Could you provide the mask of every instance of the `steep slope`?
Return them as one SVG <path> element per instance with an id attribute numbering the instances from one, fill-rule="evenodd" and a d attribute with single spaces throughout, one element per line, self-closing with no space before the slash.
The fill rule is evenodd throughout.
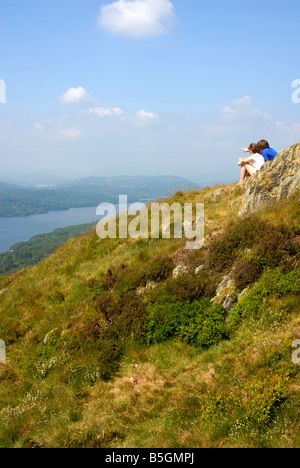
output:
<path id="1" fill-rule="evenodd" d="M 0 447 L 299 447 L 299 364 L 292 358 L 294 341 L 300 338 L 299 306 L 300 288 L 299 250 L 300 228 L 299 192 L 295 191 L 287 200 L 283 198 L 271 207 L 241 218 L 236 215 L 242 206 L 245 189 L 231 185 L 186 192 L 177 192 L 168 202 L 189 203 L 204 202 L 206 212 L 205 247 L 197 251 L 185 251 L 185 240 L 150 239 L 146 240 L 114 239 L 101 241 L 93 231 L 77 239 L 71 239 L 54 254 L 33 268 L 0 279 L 0 337 L 7 345 L 7 364 L 0 366 Z M 216 300 L 216 291 L 229 275 L 234 283 L 235 301 L 224 309 L 224 301 Z"/>

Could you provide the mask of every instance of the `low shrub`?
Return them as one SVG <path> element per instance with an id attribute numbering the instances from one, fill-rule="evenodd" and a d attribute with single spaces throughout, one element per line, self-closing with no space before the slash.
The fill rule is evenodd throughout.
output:
<path id="1" fill-rule="evenodd" d="M 112 378 L 119 368 L 121 356 L 122 357 L 127 343 L 131 341 L 144 341 L 145 317 L 145 312 L 143 304 L 135 295 L 126 294 L 126 297 L 122 297 L 118 298 L 118 303 L 117 307 L 123 312 L 114 317 L 111 325 L 103 329 L 96 344 L 99 351 L 98 360 L 100 372 L 100 378 L 106 381 Z"/>
<path id="2" fill-rule="evenodd" d="M 103 323 L 109 323 L 111 322 L 113 317 L 121 312 L 118 303 L 118 302 L 115 296 L 112 292 L 108 292 L 96 297 L 95 302 L 95 309 L 97 313 L 101 316 Z"/>
<path id="3" fill-rule="evenodd" d="M 148 281 L 162 281 L 166 279 L 172 272 L 174 268 L 174 264 L 172 258 L 165 256 L 158 256 L 153 258 L 148 262 L 144 265 L 140 266 L 135 266 L 130 268 L 126 268 L 121 274 L 116 284 L 116 291 L 132 291 L 136 289 L 140 286 L 145 286 Z"/>
<path id="4" fill-rule="evenodd" d="M 201 411 L 204 418 L 213 418 L 223 415 L 229 415 L 238 422 L 239 429 L 249 426 L 256 427 L 265 427 L 273 421 L 276 414 L 276 410 L 282 405 L 288 396 L 287 380 L 279 376 L 273 375 L 261 380 L 244 382 L 233 391 L 211 392 L 207 395 L 201 403 Z"/>
<path id="5" fill-rule="evenodd" d="M 257 216 L 253 215 L 246 219 L 237 221 L 211 243 L 208 254 L 208 262 L 211 269 L 218 272 L 222 272 L 230 269 L 238 258 L 241 258 L 246 249 L 251 249 L 256 256 L 263 260 L 265 265 L 271 268 L 279 266 L 285 254 L 295 255 L 295 248 L 291 249 L 291 238 L 294 234 L 291 229 L 284 225 L 276 226 L 261 220 Z M 254 268 L 255 262 L 247 262 L 253 264 L 249 270 L 252 270 L 252 276 L 257 268 Z M 256 267 L 260 266 L 256 262 Z"/>
<path id="6" fill-rule="evenodd" d="M 118 280 L 127 267 L 128 266 L 122 263 L 121 265 L 116 266 L 109 269 L 108 270 L 105 277 L 103 282 L 103 286 L 104 290 L 108 291 L 112 290 L 115 286 Z"/>
<path id="7" fill-rule="evenodd" d="M 175 302 L 162 305 L 152 304 L 148 306 L 146 316 L 147 316 L 145 337 L 149 343 L 159 343 L 174 338 L 186 343 L 193 344 L 201 348 L 206 348 L 218 342 L 223 338 L 228 336 L 224 309 L 220 306 L 212 305 L 209 299 L 203 297 L 202 299 L 183 303 L 179 302 Z"/>
<path id="8" fill-rule="evenodd" d="M 290 295 L 300 295 L 300 271 L 283 272 L 278 268 L 275 269 L 267 269 L 263 274 L 260 280 L 250 291 L 246 296 L 242 298 L 229 314 L 229 318 L 232 325 L 238 324 L 241 320 L 249 318 L 256 318 L 260 317 L 265 308 L 266 302 L 270 297 L 280 297 Z"/>
<path id="9" fill-rule="evenodd" d="M 246 254 L 241 258 L 237 260 L 234 265 L 233 276 L 234 281 L 236 286 L 238 290 L 243 290 L 251 284 L 258 280 L 262 273 L 266 263 L 264 259 L 258 255 L 250 252 Z"/>
<path id="10" fill-rule="evenodd" d="M 162 304 L 175 301 L 180 302 L 192 301 L 204 297 L 214 297 L 217 286 L 220 281 L 220 276 L 215 274 L 212 272 L 203 271 L 196 275 L 192 272 L 186 273 L 176 278 L 170 278 L 157 286 L 154 290 L 149 292 L 147 298 L 147 302 Z"/>

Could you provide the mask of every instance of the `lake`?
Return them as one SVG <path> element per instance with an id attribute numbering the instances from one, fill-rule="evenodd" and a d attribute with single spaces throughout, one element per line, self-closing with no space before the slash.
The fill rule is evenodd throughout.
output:
<path id="1" fill-rule="evenodd" d="M 0 217 L 0 252 L 8 251 L 13 244 L 17 242 L 29 240 L 32 237 L 39 234 L 52 232 L 54 229 L 75 225 L 79 225 L 99 221 L 102 217 L 96 215 L 96 207 L 86 207 L 82 208 L 72 208 L 68 210 L 58 211 L 53 211 L 43 214 L 33 215 L 25 217 Z"/>

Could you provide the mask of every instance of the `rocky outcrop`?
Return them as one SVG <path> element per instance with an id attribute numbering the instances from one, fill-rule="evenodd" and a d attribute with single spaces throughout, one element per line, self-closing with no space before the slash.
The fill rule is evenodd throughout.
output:
<path id="1" fill-rule="evenodd" d="M 222 188 L 217 190 L 216 191 L 209 195 L 209 199 L 213 201 L 217 201 L 217 200 L 221 199 L 225 191 L 225 190 L 226 189 Z"/>
<path id="2" fill-rule="evenodd" d="M 184 274 L 188 272 L 188 267 L 186 265 L 182 264 L 179 264 L 173 271 L 173 279 L 177 279 L 178 278 Z"/>
<path id="3" fill-rule="evenodd" d="M 239 300 L 243 297 L 249 292 L 251 288 L 250 286 L 246 288 L 240 293 L 238 291 L 233 277 L 234 271 L 234 267 L 228 275 L 224 276 L 216 291 L 216 295 L 211 302 L 218 305 L 222 305 L 227 313 L 228 312 L 231 311 L 235 305 L 239 302 Z"/>
<path id="4" fill-rule="evenodd" d="M 145 286 L 140 286 L 136 291 L 137 295 L 141 296 L 142 295 L 148 292 L 153 290 L 154 289 L 158 286 L 159 282 L 155 281 L 148 281 Z"/>
<path id="5" fill-rule="evenodd" d="M 231 310 L 238 301 L 238 298 L 233 277 L 233 269 L 229 275 L 224 276 L 216 291 L 216 296 L 211 300 L 215 304 L 222 305 L 227 312 Z"/>
<path id="6" fill-rule="evenodd" d="M 253 175 L 246 184 L 246 191 L 239 215 L 240 216 L 253 212 L 265 205 L 285 198 L 289 198 L 293 193 L 300 189 L 300 142 L 286 149 L 281 151 L 273 161 L 265 164 L 262 169 Z"/>

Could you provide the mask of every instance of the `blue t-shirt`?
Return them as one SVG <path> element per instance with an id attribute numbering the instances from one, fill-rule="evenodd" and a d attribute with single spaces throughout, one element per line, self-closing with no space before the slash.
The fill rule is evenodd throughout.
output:
<path id="1" fill-rule="evenodd" d="M 262 150 L 262 154 L 266 162 L 267 161 L 273 161 L 275 157 L 276 157 L 278 153 L 272 148 L 269 147 Z"/>

